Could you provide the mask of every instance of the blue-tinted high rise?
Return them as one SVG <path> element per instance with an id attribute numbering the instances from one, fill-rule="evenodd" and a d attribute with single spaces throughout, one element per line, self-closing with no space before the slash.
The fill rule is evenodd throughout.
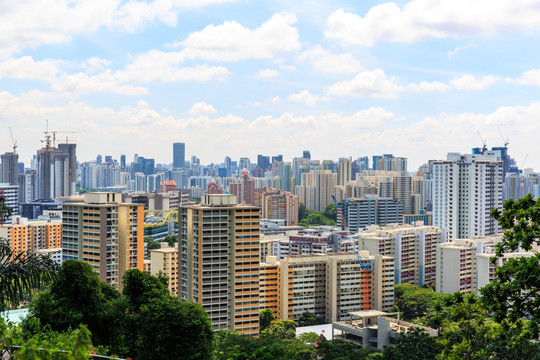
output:
<path id="1" fill-rule="evenodd" d="M 184 168 L 185 166 L 185 143 L 176 142 L 178 143 L 173 143 L 173 168 Z"/>

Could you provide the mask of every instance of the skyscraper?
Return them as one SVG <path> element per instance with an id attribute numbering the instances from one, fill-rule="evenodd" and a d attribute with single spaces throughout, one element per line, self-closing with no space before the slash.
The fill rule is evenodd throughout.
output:
<path id="1" fill-rule="evenodd" d="M 38 192 L 38 199 L 48 199 L 60 196 L 70 196 L 72 187 L 70 180 L 70 158 L 69 154 L 48 145 L 44 148 L 38 150 L 37 157 Z"/>
<path id="2" fill-rule="evenodd" d="M 503 162 L 497 159 L 497 155 L 486 152 L 483 154 L 463 155 L 459 153 L 449 153 L 446 160 L 437 161 L 433 163 L 433 222 L 435 226 L 448 229 L 448 239 L 462 239 L 495 234 L 501 231 L 495 219 L 489 215 L 494 208 L 502 209 L 503 201 Z"/>
<path id="3" fill-rule="evenodd" d="M 223 329 L 257 337 L 259 333 L 259 217 L 259 208 L 245 205 L 237 205 L 235 195 L 208 195 L 202 195 L 200 204 L 179 206 L 179 265 L 181 277 L 179 293 L 181 300 L 199 303 L 207 313 L 215 330 Z"/>
<path id="4" fill-rule="evenodd" d="M 173 143 L 173 169 L 182 168 L 186 167 L 185 166 L 185 143 L 175 142 L 177 143 Z"/>
<path id="5" fill-rule="evenodd" d="M 75 193 L 76 187 L 77 176 L 76 161 L 76 143 L 59 143 L 58 146 L 59 150 L 67 154 L 68 154 L 68 162 L 69 184 L 70 187 L 69 192 L 70 195 Z"/>
<path id="6" fill-rule="evenodd" d="M 1 155 L 1 166 L 2 164 L 1 173 L 1 182 L 5 183 L 9 183 L 11 185 L 18 185 L 18 154 L 14 152 L 8 152 Z"/>

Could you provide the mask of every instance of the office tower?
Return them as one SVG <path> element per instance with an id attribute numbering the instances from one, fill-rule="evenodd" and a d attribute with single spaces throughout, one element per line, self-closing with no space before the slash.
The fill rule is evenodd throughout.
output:
<path id="1" fill-rule="evenodd" d="M 76 161 L 77 163 L 76 156 L 76 143 L 58 143 L 58 149 L 68 155 L 68 162 L 69 184 L 69 195 L 74 194 L 76 190 L 77 174 Z"/>
<path id="2" fill-rule="evenodd" d="M 289 192 L 286 192 L 282 190 L 270 189 L 266 189 L 268 190 L 262 193 L 261 206 L 262 219 L 281 219 L 286 220 L 286 226 L 293 226 L 298 224 L 298 211 L 299 203 L 298 196 L 294 195 Z"/>
<path id="3" fill-rule="evenodd" d="M 271 162 L 270 164 L 270 159 L 268 156 L 258 155 L 257 160 L 257 165 L 262 169 L 263 173 L 270 168 Z"/>
<path id="4" fill-rule="evenodd" d="M 412 284 L 417 286 L 421 286 L 435 282 L 436 274 L 436 263 L 435 258 L 437 245 L 444 241 L 445 233 L 438 228 L 433 226 L 425 226 L 420 224 L 406 225 L 400 225 L 394 224 L 385 226 L 370 226 L 358 235 L 359 250 L 366 250 L 373 254 L 379 254 L 389 256 L 395 258 L 395 284 Z"/>
<path id="5" fill-rule="evenodd" d="M 168 287 L 171 295 L 176 296 L 178 295 L 179 281 L 178 243 L 175 243 L 172 247 L 166 242 L 161 242 L 161 248 L 152 250 L 150 252 L 150 263 L 151 261 L 150 272 L 154 275 L 159 275 L 160 273 L 168 277 Z"/>
<path id="6" fill-rule="evenodd" d="M 255 180 L 249 177 L 249 175 L 247 172 L 243 172 L 240 178 L 233 182 L 229 184 L 230 194 L 235 195 L 238 204 L 242 204 L 255 205 Z"/>
<path id="7" fill-rule="evenodd" d="M 397 200 L 392 198 L 382 198 L 372 194 L 366 195 L 362 198 L 352 199 L 344 199 L 340 205 L 342 213 L 350 231 L 354 233 L 358 232 L 368 226 L 371 225 L 403 224 L 403 212 L 401 203 Z M 337 226 L 342 226 L 340 216 L 337 220 Z"/>
<path id="8" fill-rule="evenodd" d="M 291 184 L 292 172 L 291 163 L 289 162 L 280 162 L 280 167 L 281 189 L 285 191 L 291 191 Z"/>
<path id="9" fill-rule="evenodd" d="M 240 172 L 244 172 L 242 171 L 246 170 L 249 172 L 251 172 L 251 164 L 249 158 L 243 157 L 239 159 L 238 171 Z"/>
<path id="10" fill-rule="evenodd" d="M 179 206 L 179 231 L 180 253 L 179 257 L 181 280 L 179 292 L 181 300 L 199 303 L 207 313 L 215 330 L 224 329 L 246 335 L 259 336 L 259 208 L 245 205 L 237 205 L 235 195 L 202 195 L 201 204 Z"/>
<path id="11" fill-rule="evenodd" d="M 21 173 L 18 175 L 19 193 L 19 204 L 27 203 L 32 201 L 36 198 L 37 188 L 37 177 L 36 172 L 33 170 L 27 173 Z"/>
<path id="12" fill-rule="evenodd" d="M 8 183 L 11 185 L 18 185 L 18 154 L 14 152 L 8 152 L 1 155 L 1 183 Z"/>
<path id="13" fill-rule="evenodd" d="M 311 155 L 309 150 L 304 150 L 303 153 L 303 158 L 309 160 L 311 159 Z"/>
<path id="14" fill-rule="evenodd" d="M 0 197 L 3 197 L 5 200 L 5 205 L 12 209 L 12 216 L 1 220 L 7 223 L 10 223 L 12 217 L 19 214 L 19 185 L 12 185 L 8 183 L 0 183 Z"/>
<path id="15" fill-rule="evenodd" d="M 96 160 L 96 164 L 100 165 L 101 163 L 102 165 L 102 155 L 97 155 Z"/>
<path id="16" fill-rule="evenodd" d="M 275 257 L 269 256 L 266 262 L 261 264 L 260 273 L 261 284 L 260 293 L 262 308 L 271 308 L 278 319 L 287 319 L 297 321 L 304 312 L 308 311 L 328 322 L 348 319 L 348 312 L 366 310 L 389 310 L 393 307 L 394 267 L 394 258 L 380 255 L 371 255 L 366 251 L 361 251 L 356 254 L 350 253 L 318 255 L 286 256 L 281 261 L 277 261 Z"/>
<path id="17" fill-rule="evenodd" d="M 345 185 L 347 181 L 351 181 L 352 177 L 352 162 L 351 158 L 343 158 L 339 160 L 338 171 L 337 185 Z"/>
<path id="18" fill-rule="evenodd" d="M 120 165 L 123 169 L 124 168 L 126 167 L 126 156 L 125 154 L 121 154 L 120 159 Z"/>
<path id="19" fill-rule="evenodd" d="M 449 153 L 446 160 L 436 161 L 433 165 L 433 221 L 434 225 L 448 230 L 448 239 L 470 238 L 478 236 L 493 235 L 501 231 L 495 219 L 490 216 L 491 209 L 502 209 L 503 196 L 502 162 L 498 160 L 496 155 L 490 154 L 462 155 L 458 153 Z"/>
<path id="20" fill-rule="evenodd" d="M 180 169 L 185 167 L 185 143 L 175 142 L 177 143 L 173 143 L 173 169 Z"/>
<path id="21" fill-rule="evenodd" d="M 62 205 L 62 238 L 63 260 L 73 259 L 89 263 L 103 281 L 118 289 L 122 288 L 122 278 L 125 272 L 130 269 L 136 269 L 143 270 L 144 246 L 144 218 L 143 205 L 121 203 L 121 193 L 86 193 L 82 199 L 75 199 Z"/>

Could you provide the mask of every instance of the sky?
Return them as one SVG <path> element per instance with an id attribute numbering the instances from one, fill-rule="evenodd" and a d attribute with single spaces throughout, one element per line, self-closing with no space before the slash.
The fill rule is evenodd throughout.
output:
<path id="1" fill-rule="evenodd" d="M 518 166 L 540 171 L 540 20 L 540 0 L 416 0 L 395 2 L 322 0 L 157 0 L 153 1 L 89 0 L 23 0 L 0 2 L 0 144 L 2 153 L 12 150 L 10 127 L 25 165 L 42 145 L 47 119 L 49 130 L 57 131 L 57 140 L 76 142 L 78 161 L 93 161 L 98 154 L 132 159 L 134 154 L 155 159 L 157 163 L 172 163 L 172 142 L 186 142 L 186 159 L 196 154 L 203 164 L 222 163 L 226 155 L 235 160 L 247 156 L 255 163 L 257 154 L 283 155 L 285 162 L 302 155 L 302 150 L 310 150 L 312 159 L 336 159 L 387 153 L 408 158 L 410 172 L 430 159 L 444 159 L 448 152 L 468 153 L 485 142 L 489 148 L 506 143 Z"/>

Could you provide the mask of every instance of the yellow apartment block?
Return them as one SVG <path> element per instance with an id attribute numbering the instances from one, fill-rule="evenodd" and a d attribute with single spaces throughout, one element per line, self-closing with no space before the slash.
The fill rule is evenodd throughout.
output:
<path id="1" fill-rule="evenodd" d="M 61 237 L 62 221 L 58 219 L 50 220 L 30 220 L 17 216 L 13 216 L 12 224 L 5 224 L 0 226 L 0 238 L 4 238 L 8 240 L 14 252 L 28 251 L 30 253 L 36 253 L 40 250 L 51 249 L 56 249 L 61 247 Z"/>
<path id="2" fill-rule="evenodd" d="M 386 311 L 392 308 L 394 300 L 394 258 L 380 255 L 371 255 L 366 250 L 356 253 L 342 253 L 319 255 L 309 255 L 287 256 L 282 261 L 278 261 L 272 256 L 267 257 L 267 262 L 262 264 L 260 268 L 261 290 L 261 308 L 271 308 L 278 319 L 291 319 L 297 321 L 304 312 L 310 312 L 328 322 L 343 320 L 347 318 L 350 312 L 372 309 Z"/>
<path id="3" fill-rule="evenodd" d="M 144 250 L 144 214 L 143 205 L 121 203 L 121 193 L 87 193 L 82 197 L 72 197 L 70 201 L 62 205 L 62 217 L 63 221 L 62 238 L 63 260 L 74 259 L 86 262 L 92 266 L 102 280 L 118 289 L 122 289 L 122 278 L 127 269 L 135 269 L 144 270 L 143 256 Z"/>
<path id="4" fill-rule="evenodd" d="M 212 195 L 202 195 L 201 203 L 196 205 L 183 205 L 179 207 L 179 264 L 181 276 L 179 294 L 181 300 L 200 303 L 209 316 L 215 330 L 223 329 L 257 337 L 259 333 L 259 244 L 260 240 L 259 221 L 259 207 L 243 205 L 236 205 L 236 195 Z"/>
<path id="5" fill-rule="evenodd" d="M 171 295 L 178 296 L 178 244 L 177 242 L 173 248 L 166 242 L 161 242 L 161 249 L 155 249 L 150 251 L 150 271 L 152 275 L 157 275 L 161 272 L 169 278 L 169 290 Z"/>

